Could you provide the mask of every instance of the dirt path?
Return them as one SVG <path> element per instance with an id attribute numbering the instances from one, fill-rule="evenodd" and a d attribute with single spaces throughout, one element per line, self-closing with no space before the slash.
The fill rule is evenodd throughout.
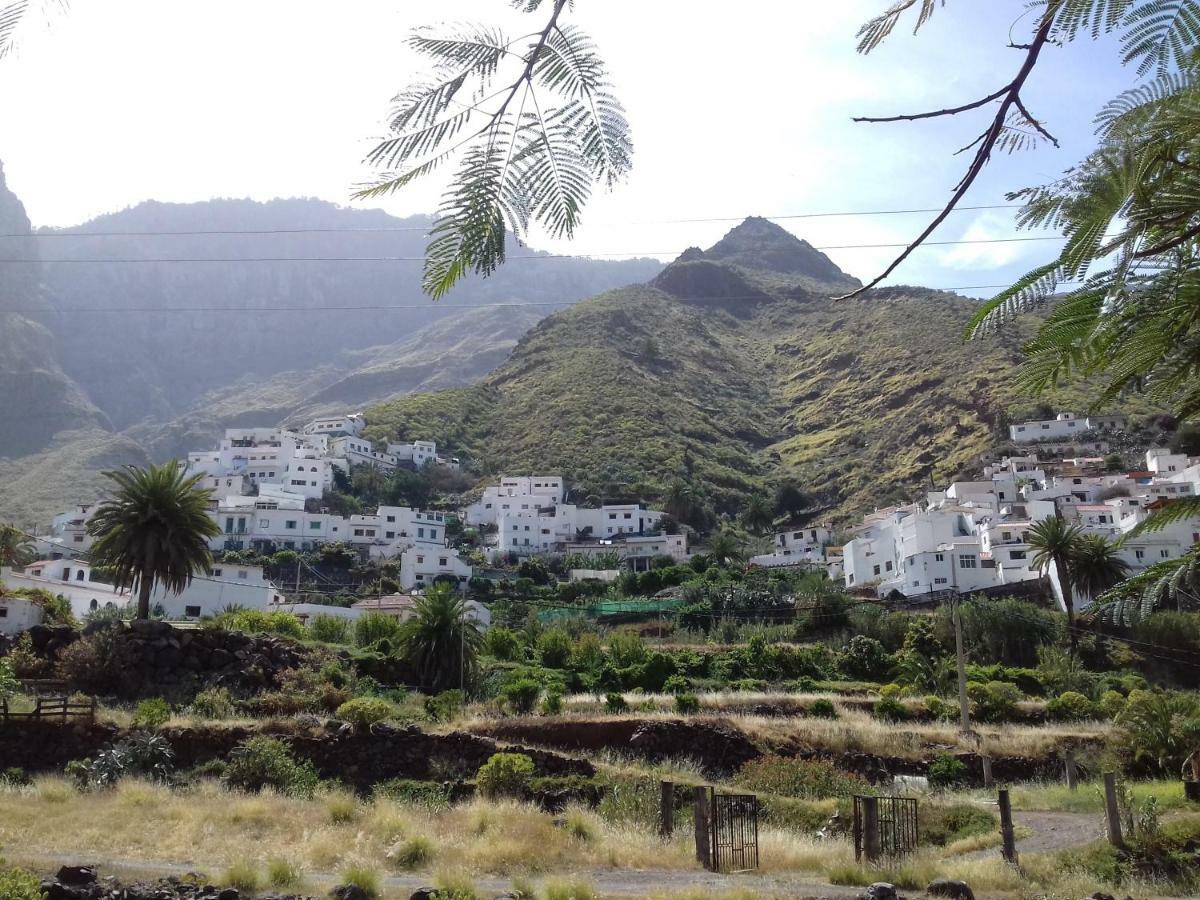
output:
<path id="1" fill-rule="evenodd" d="M 1016 842 L 1018 854 L 1047 852 L 1085 845 L 1105 835 L 1105 828 L 1102 815 L 1094 813 L 1084 813 L 1041 811 L 1013 811 L 1014 825 L 1024 828 L 1029 834 Z M 962 859 L 980 859 L 999 854 L 998 847 L 962 855 Z"/>
<path id="2" fill-rule="evenodd" d="M 703 895 L 716 896 L 726 892 L 750 891 L 765 897 L 785 897 L 791 900 L 843 900 L 860 896 L 862 888 L 832 886 L 804 876 L 764 874 L 718 875 L 704 871 L 604 869 L 554 873 L 529 879 L 539 885 L 546 880 L 578 880 L 588 883 L 604 898 L 645 898 L 661 892 L 695 891 Z M 56 853 L 30 855 L 14 851 L 9 854 L 9 862 L 22 865 L 43 873 L 50 873 L 65 862 L 98 864 L 101 875 L 113 875 L 126 879 L 147 879 L 201 872 L 215 879 L 219 877 L 220 867 L 210 867 L 194 862 L 141 861 L 98 857 L 94 854 Z M 406 898 L 418 888 L 432 885 L 433 877 L 425 875 L 391 875 L 382 879 L 386 892 L 394 898 Z M 512 888 L 512 878 L 482 876 L 474 879 L 476 887 L 484 894 L 500 895 Z M 334 873 L 307 872 L 305 891 L 315 894 L 327 891 L 339 881 Z M 915 897 L 921 892 L 906 892 L 906 896 Z"/>

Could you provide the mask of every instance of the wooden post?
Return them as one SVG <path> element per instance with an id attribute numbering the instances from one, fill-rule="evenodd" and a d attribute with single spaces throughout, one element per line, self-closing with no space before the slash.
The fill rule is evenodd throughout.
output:
<path id="1" fill-rule="evenodd" d="M 1073 791 L 1077 789 L 1078 777 L 1078 772 L 1075 758 L 1073 752 L 1069 750 L 1065 752 L 1063 757 L 1066 782 L 1069 789 Z"/>
<path id="2" fill-rule="evenodd" d="M 993 787 L 992 758 L 988 755 L 982 755 L 981 759 L 983 779 L 983 783 L 985 787 Z"/>
<path id="3" fill-rule="evenodd" d="M 1003 788 L 998 791 L 998 802 L 1001 824 L 1002 848 L 1002 854 L 1005 861 L 1014 865 L 1018 864 L 1018 857 L 1016 848 L 1011 806 L 1008 789 Z"/>
<path id="4" fill-rule="evenodd" d="M 695 787 L 693 792 L 696 856 L 698 861 L 707 869 L 711 869 L 711 848 L 708 793 L 706 787 Z"/>
<path id="5" fill-rule="evenodd" d="M 864 854 L 869 864 L 877 861 L 880 855 L 880 834 L 879 801 L 877 797 L 862 797 L 863 841 Z"/>
<path id="6" fill-rule="evenodd" d="M 1114 773 L 1104 773 L 1103 778 L 1106 810 L 1107 830 L 1109 841 L 1115 848 L 1124 848 L 1124 843 L 1121 828 Z"/>
<path id="7" fill-rule="evenodd" d="M 668 838 L 672 836 L 674 821 L 674 783 L 669 781 L 661 781 L 660 786 L 660 812 L 659 833 L 661 837 Z"/>

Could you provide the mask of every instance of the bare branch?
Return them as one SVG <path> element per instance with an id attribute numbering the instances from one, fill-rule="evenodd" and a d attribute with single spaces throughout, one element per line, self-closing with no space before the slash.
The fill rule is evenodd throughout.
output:
<path id="1" fill-rule="evenodd" d="M 991 158 L 992 151 L 1004 130 L 1009 111 L 1018 104 L 1020 92 L 1036 65 L 1042 49 L 1049 41 L 1055 17 L 1064 0 L 1049 0 L 1036 33 L 1020 69 L 1015 77 L 1005 90 L 992 121 L 986 130 L 966 173 L 955 189 L 947 204 L 914 241 L 907 246 L 887 267 L 881 274 L 864 286 L 836 299 L 848 299 L 858 296 L 881 283 L 924 242 L 946 219 L 961 201 Z M 979 107 L 993 98 L 986 98 L 974 105 Z"/>
<path id="2" fill-rule="evenodd" d="M 1153 246 L 1139 250 L 1133 255 L 1137 258 L 1148 258 L 1174 249 L 1190 240 L 1200 237 L 1200 223 L 1168 240 Z"/>
<path id="3" fill-rule="evenodd" d="M 851 121 L 869 123 L 881 123 L 901 121 L 912 121 L 950 115 L 954 115 L 978 108 L 1000 98 L 1010 91 L 1012 85 L 1008 84 L 989 95 L 973 102 L 957 107 L 938 110 L 924 113 L 886 117 L 854 117 Z"/>
<path id="4" fill-rule="evenodd" d="M 1044 128 L 1040 121 L 1031 115 L 1018 94 L 1014 101 L 1017 108 L 1028 123 L 1039 133 L 1053 144 L 1058 149 L 1059 143 L 1057 139 Z"/>

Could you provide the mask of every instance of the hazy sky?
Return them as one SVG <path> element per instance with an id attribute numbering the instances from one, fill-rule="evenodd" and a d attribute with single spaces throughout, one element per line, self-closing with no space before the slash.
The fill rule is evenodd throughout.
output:
<path id="1" fill-rule="evenodd" d="M 852 115 L 901 113 L 954 105 L 990 92 L 1012 78 L 1022 55 L 1005 47 L 1011 26 L 1025 10 L 1024 0 L 954 0 L 915 38 L 904 28 L 868 58 L 854 53 L 857 26 L 889 0 L 739 0 L 578 0 L 570 17 L 600 43 L 635 131 L 635 169 L 628 182 L 592 204 L 570 252 L 669 256 L 717 240 L 732 222 L 651 224 L 665 220 L 927 207 L 942 203 L 961 174 L 967 158 L 950 154 L 983 130 L 985 111 L 931 123 L 853 124 Z M 449 20 L 522 24 L 506 0 L 340 0 L 71 0 L 69 9 L 48 23 L 28 22 L 18 54 L 0 62 L 0 161 L 36 225 L 68 225 L 145 200 L 192 201 L 215 197 L 315 196 L 346 204 L 353 186 L 369 177 L 361 158 L 378 135 L 391 98 L 420 68 L 403 41 L 412 27 Z M 1002 202 L 1004 190 L 1055 178 L 1093 145 L 1091 117 L 1104 102 L 1133 82 L 1133 73 L 1120 67 L 1112 43 L 1087 41 L 1047 51 L 1026 97 L 1063 145 L 996 160 L 967 202 L 974 205 Z M 1055 242 L 925 248 L 892 281 L 944 287 L 999 283 L 1051 256 Z M 920 230 L 927 215 L 787 220 L 784 226 L 817 245 L 903 242 Z M 944 240 L 1014 235 L 1008 210 L 957 213 L 937 236 Z M 865 280 L 894 250 L 828 250 L 838 265 Z M 377 205 L 401 215 L 433 210 L 441 185 L 431 184 Z M 1026 18 L 1012 32 L 1018 42 L 1029 32 Z M 533 236 L 535 246 L 568 249 Z"/>

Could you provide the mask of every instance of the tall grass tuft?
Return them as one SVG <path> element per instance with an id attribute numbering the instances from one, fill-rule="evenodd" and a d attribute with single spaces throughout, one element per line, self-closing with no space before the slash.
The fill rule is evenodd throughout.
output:
<path id="1" fill-rule="evenodd" d="M 546 883 L 544 891 L 544 900 L 599 900 L 599 894 L 592 886 L 584 882 L 560 880 L 551 880 Z"/>
<path id="2" fill-rule="evenodd" d="M 273 888 L 282 890 L 298 888 L 303 882 L 303 875 L 299 866 L 286 858 L 276 857 L 267 862 L 267 882 Z"/>
<path id="3" fill-rule="evenodd" d="M 263 884 L 257 869 L 252 863 L 243 860 L 233 863 L 226 869 L 223 879 L 224 883 L 240 891 L 252 893 L 258 891 Z"/>
<path id="4" fill-rule="evenodd" d="M 435 848 L 433 842 L 427 837 L 423 835 L 415 835 L 409 838 L 397 841 L 386 853 L 387 859 L 398 868 L 405 870 L 414 870 L 426 866 L 433 858 L 435 854 Z"/>
<path id="5" fill-rule="evenodd" d="M 343 884 L 356 886 L 361 889 L 370 900 L 378 900 L 382 890 L 382 879 L 378 871 L 371 867 L 364 864 L 356 863 L 347 866 L 341 874 L 341 880 Z"/>

